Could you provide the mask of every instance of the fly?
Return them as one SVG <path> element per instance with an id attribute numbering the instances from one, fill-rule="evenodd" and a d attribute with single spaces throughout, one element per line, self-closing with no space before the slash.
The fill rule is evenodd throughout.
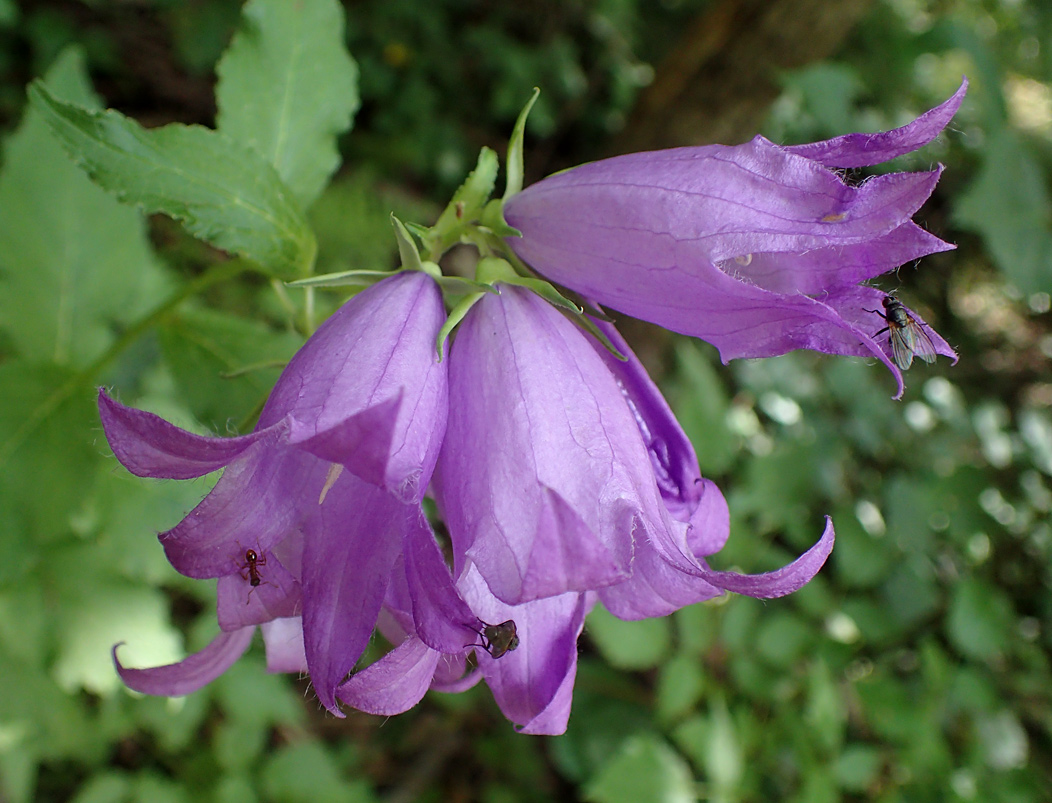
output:
<path id="1" fill-rule="evenodd" d="M 901 370 L 910 368 L 914 355 L 929 364 L 935 362 L 937 354 L 934 344 L 919 322 L 899 300 L 887 294 L 882 301 L 884 312 L 877 310 L 865 310 L 879 315 L 884 319 L 887 325 L 873 335 L 875 337 L 888 331 L 894 364 Z"/>
<path id="2" fill-rule="evenodd" d="M 514 620 L 508 620 L 502 623 L 493 625 L 485 623 L 481 631 L 475 631 L 482 638 L 482 645 L 468 645 L 471 646 L 480 646 L 488 652 L 493 659 L 498 659 L 507 653 L 515 650 L 520 644 Z"/>

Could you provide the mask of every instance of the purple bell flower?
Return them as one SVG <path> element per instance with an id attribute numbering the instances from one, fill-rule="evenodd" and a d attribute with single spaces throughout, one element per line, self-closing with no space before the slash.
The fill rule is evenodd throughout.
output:
<path id="1" fill-rule="evenodd" d="M 516 254 L 545 277 L 614 309 L 714 344 L 725 361 L 741 357 L 768 357 L 803 348 L 834 354 L 879 357 L 896 377 L 900 397 L 904 383 L 888 337 L 876 337 L 884 322 L 878 315 L 885 293 L 861 283 L 924 255 L 953 248 L 910 220 L 934 189 L 942 167 L 924 173 L 891 173 L 852 186 L 836 169 L 875 165 L 920 148 L 937 136 L 959 108 L 968 85 L 966 80 L 952 97 L 902 128 L 878 134 L 852 134 L 806 145 L 782 147 L 760 137 L 739 146 L 688 147 L 625 155 L 591 163 L 548 177 L 508 199 L 504 208 L 506 221 L 523 235 L 507 239 Z M 910 311 L 931 340 L 933 351 L 957 359 L 949 345 Z"/>
<path id="2" fill-rule="evenodd" d="M 277 670 L 308 668 L 320 701 L 336 714 L 335 691 L 368 644 L 407 534 L 412 528 L 436 462 L 445 428 L 448 400 L 446 365 L 437 361 L 434 342 L 446 315 L 437 284 L 427 274 L 403 271 L 358 294 L 321 326 L 283 371 L 252 434 L 231 438 L 203 437 L 186 432 L 149 413 L 125 407 L 100 392 L 99 407 L 106 436 L 119 462 L 138 476 L 183 480 L 226 469 L 211 493 L 174 528 L 158 536 L 173 567 L 190 578 L 218 578 L 218 618 L 222 632 L 207 648 L 177 664 L 150 669 L 117 668 L 127 686 L 150 694 L 180 695 L 202 687 L 227 669 L 247 648 L 256 624 L 263 625 L 269 665 Z"/>
<path id="3" fill-rule="evenodd" d="M 729 527 L 726 503 L 716 486 L 700 477 L 696 456 L 656 387 L 612 327 L 603 328 L 630 360 L 621 364 L 548 303 L 522 288 L 498 284 L 500 296 L 485 295 L 464 318 L 450 353 L 450 416 L 434 482 L 435 495 L 451 536 L 457 590 L 475 613 L 487 622 L 515 621 L 522 646 L 496 660 L 477 650 L 480 669 L 504 713 L 527 733 L 561 733 L 567 725 L 576 666 L 576 642 L 588 611 L 598 598 L 616 615 L 627 620 L 662 615 L 729 590 L 762 598 L 793 592 L 813 577 L 832 549 L 833 531 L 829 524 L 820 540 L 797 561 L 773 573 L 751 576 L 711 570 L 703 558 L 723 546 Z M 422 661 L 423 648 L 405 643 L 404 652 Z M 396 690 L 404 684 L 393 671 L 383 676 Z M 414 695 L 391 692 L 403 702 Z"/>

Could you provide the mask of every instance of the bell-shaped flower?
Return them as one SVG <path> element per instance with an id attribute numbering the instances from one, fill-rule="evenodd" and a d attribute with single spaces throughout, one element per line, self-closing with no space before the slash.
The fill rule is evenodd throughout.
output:
<path id="1" fill-rule="evenodd" d="M 595 602 L 595 594 L 571 592 L 510 607 L 495 598 L 473 565 L 468 565 L 456 585 L 426 522 L 422 518 L 405 542 L 404 571 L 396 570 L 378 626 L 394 647 L 388 654 L 351 676 L 337 691 L 341 701 L 367 713 L 388 716 L 401 713 L 416 705 L 429 689 L 445 692 L 461 692 L 484 677 L 502 711 L 527 734 L 556 734 L 565 731 L 570 708 L 577 656 L 577 642 L 587 613 Z M 504 643 L 487 642 L 486 631 L 504 634 Z M 469 671 L 468 654 L 474 652 L 476 668 Z"/>
<path id="2" fill-rule="evenodd" d="M 807 145 L 781 147 L 759 136 L 744 145 L 691 147 L 630 154 L 590 163 L 551 176 L 512 196 L 504 205 L 505 219 L 523 236 L 507 238 L 513 251 L 542 275 L 614 309 L 715 344 L 724 359 L 773 356 L 804 347 L 828 353 L 879 357 L 895 375 L 901 396 L 902 380 L 889 337 L 879 337 L 883 292 L 861 283 L 925 255 L 953 248 L 910 220 L 933 191 L 941 170 L 880 175 L 853 186 L 838 169 L 874 165 L 920 148 L 939 134 L 960 106 L 967 86 L 966 81 L 950 99 L 901 128 L 879 134 L 853 134 Z M 945 341 L 913 315 L 930 339 L 932 351 L 956 358 Z"/>
<path id="3" fill-rule="evenodd" d="M 499 285 L 500 294 L 484 296 L 464 318 L 450 353 L 450 417 L 434 483 L 435 494 L 451 537 L 457 589 L 476 614 L 487 622 L 514 621 L 520 638 L 519 649 L 494 661 L 480 653 L 478 665 L 506 715 L 530 733 L 559 733 L 567 726 L 576 666 L 576 643 L 584 617 L 597 597 L 618 617 L 630 619 L 661 615 L 730 590 L 762 598 L 788 594 L 811 579 L 827 558 L 834 538 L 831 525 L 807 553 L 777 572 L 752 576 L 711 570 L 703 558 L 721 548 L 729 532 L 727 506 L 716 486 L 700 477 L 696 456 L 660 393 L 611 326 L 605 332 L 629 358 L 624 364 L 608 356 L 591 338 L 541 298 L 521 288 Z"/>
<path id="4" fill-rule="evenodd" d="M 220 675 L 247 647 L 254 625 L 269 623 L 267 645 L 273 666 L 307 666 L 321 702 L 335 712 L 335 690 L 357 660 L 371 635 L 408 525 L 430 481 L 444 432 L 448 397 L 446 366 L 436 360 L 435 341 L 446 315 L 436 282 L 422 272 L 401 272 L 356 295 L 319 328 L 283 371 L 252 434 L 231 438 L 203 437 L 186 432 L 152 414 L 123 406 L 100 392 L 99 407 L 106 436 L 118 460 L 137 476 L 176 479 L 198 477 L 221 468 L 225 471 L 209 495 L 174 528 L 158 536 L 173 567 L 191 578 L 218 578 L 219 623 L 223 631 L 209 647 L 179 664 L 148 670 L 119 669 L 129 686 L 154 694 L 184 694 Z M 294 623 L 273 624 L 302 616 L 302 632 L 298 637 Z"/>

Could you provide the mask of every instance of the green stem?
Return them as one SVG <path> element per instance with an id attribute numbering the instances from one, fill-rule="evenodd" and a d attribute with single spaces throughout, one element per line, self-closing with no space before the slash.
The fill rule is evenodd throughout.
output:
<path id="1" fill-rule="evenodd" d="M 130 345 L 180 303 L 213 285 L 234 277 L 241 273 L 255 269 L 252 264 L 241 260 L 232 260 L 215 266 L 186 284 L 166 300 L 126 329 L 104 353 L 57 388 L 52 393 L 14 432 L 9 440 L 0 446 L 0 468 L 4 465 L 10 456 L 27 440 L 40 425 L 80 388 L 91 381 L 106 368 Z"/>

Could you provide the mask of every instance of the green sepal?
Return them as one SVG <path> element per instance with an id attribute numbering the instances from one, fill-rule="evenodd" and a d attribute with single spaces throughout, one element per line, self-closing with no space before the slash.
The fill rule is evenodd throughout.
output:
<path id="1" fill-rule="evenodd" d="M 487 147 L 482 147 L 476 166 L 456 192 L 434 225 L 421 238 L 430 254 L 436 258 L 459 241 L 466 228 L 475 221 L 493 192 L 499 167 L 499 162 L 496 152 Z"/>
<path id="2" fill-rule="evenodd" d="M 488 256 L 480 259 L 476 266 L 476 280 L 487 285 L 492 285 L 498 282 L 510 283 L 518 277 L 514 267 L 506 259 Z"/>
<path id="3" fill-rule="evenodd" d="M 443 275 L 435 278 L 442 291 L 453 295 L 463 295 L 478 292 L 488 293 L 492 294 L 499 295 L 499 291 L 490 284 L 469 279 L 457 276 L 447 276 Z"/>
<path id="4" fill-rule="evenodd" d="M 403 269 L 426 271 L 422 259 L 415 243 L 409 231 L 404 224 L 392 213 L 391 221 L 394 228 L 401 262 Z"/>
<path id="5" fill-rule="evenodd" d="M 406 222 L 404 224 L 408 231 L 423 242 L 430 232 L 430 228 L 414 222 Z"/>
<path id="6" fill-rule="evenodd" d="M 454 328 L 461 322 L 468 312 L 487 293 L 483 292 L 475 292 L 464 297 L 450 312 L 446 321 L 441 328 L 436 339 L 436 349 L 440 363 L 444 358 L 444 344 Z"/>
<path id="7" fill-rule="evenodd" d="M 507 224 L 503 215 L 503 201 L 495 199 L 485 205 L 479 220 L 480 225 L 498 238 L 511 236 L 522 237 L 521 232 Z"/>
<path id="8" fill-rule="evenodd" d="M 526 121 L 529 113 L 540 94 L 539 88 L 534 88 L 533 93 L 521 112 L 515 124 L 509 143 L 506 164 L 507 178 L 503 201 L 507 201 L 512 196 L 522 190 L 524 177 L 524 136 Z"/>
<path id="9" fill-rule="evenodd" d="M 368 286 L 394 274 L 396 271 L 351 270 L 319 275 L 286 283 L 290 287 L 335 287 L 352 285 L 357 286 Z"/>
<path id="10" fill-rule="evenodd" d="M 617 359 L 622 362 L 628 362 L 628 357 L 620 352 L 613 344 L 605 334 L 587 314 L 575 315 L 575 319 L 583 329 L 598 339 L 603 346 Z"/>
<path id="11" fill-rule="evenodd" d="M 577 316 L 583 316 L 583 309 L 575 303 L 563 295 L 550 283 L 542 279 L 518 276 L 500 280 L 505 283 L 523 287 L 530 290 L 542 298 L 558 308 L 563 309 Z"/>

